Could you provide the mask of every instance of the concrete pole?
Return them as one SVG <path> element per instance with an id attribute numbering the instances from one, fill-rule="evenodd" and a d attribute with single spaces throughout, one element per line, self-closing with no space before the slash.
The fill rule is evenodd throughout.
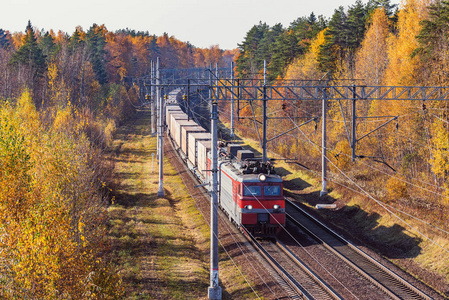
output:
<path id="1" fill-rule="evenodd" d="M 222 299 L 222 291 L 219 285 L 218 246 L 218 173 L 218 152 L 217 148 L 218 136 L 217 128 L 218 118 L 218 108 L 217 99 L 210 99 L 212 100 L 211 115 L 211 135 L 212 143 L 211 147 L 212 161 L 211 167 L 212 171 L 212 182 L 211 205 L 211 230 L 210 267 L 210 285 L 208 289 L 208 299 Z M 211 95 L 212 83 L 211 73 L 210 75 L 210 91 L 209 95 Z"/>
<path id="2" fill-rule="evenodd" d="M 155 120 L 158 120 L 158 111 L 160 104 L 161 91 L 160 88 L 160 81 L 159 62 L 159 57 L 157 57 L 155 69 L 155 77 L 156 75 L 155 82 L 156 82 L 155 91 L 156 91 L 154 103 L 155 107 L 154 114 L 155 112 Z M 160 148 L 159 143 L 159 129 L 158 124 L 160 123 L 157 123 L 157 127 L 156 129 L 158 138 L 157 139 L 157 160 L 159 160 L 159 152 Z"/>
<path id="3" fill-rule="evenodd" d="M 164 93 L 159 92 L 159 98 L 158 96 L 159 106 L 158 131 L 158 137 L 159 145 L 158 143 L 159 155 L 159 189 L 157 193 L 158 198 L 159 197 L 164 197 L 165 193 L 163 187 L 163 124 L 164 126 L 163 117 L 163 111 L 164 103 L 163 95 Z M 160 79 L 159 60 L 159 56 L 157 59 L 157 80 L 158 90 L 160 90 Z"/>
<path id="4" fill-rule="evenodd" d="M 352 160 L 354 163 L 356 156 L 356 118 L 357 120 L 356 111 L 356 88 L 354 84 L 353 89 L 352 109 L 352 142 L 351 146 L 352 150 Z"/>
<path id="5" fill-rule="evenodd" d="M 156 115 L 155 102 L 157 101 L 156 96 L 156 90 L 155 81 L 156 83 L 155 76 L 155 69 L 154 62 L 152 59 L 151 64 L 151 113 L 151 135 L 154 136 L 156 135 Z"/>
<path id="6" fill-rule="evenodd" d="M 327 157 L 326 159 L 327 153 L 326 133 L 327 113 L 327 97 L 326 90 L 327 89 L 323 88 L 322 113 L 322 189 L 320 193 L 320 197 L 327 195 Z"/>
<path id="7" fill-rule="evenodd" d="M 267 64 L 265 60 L 264 62 L 264 73 L 263 94 L 263 132 L 262 149 L 263 153 L 262 154 L 262 162 L 267 162 L 267 121 L 268 123 L 267 116 Z"/>

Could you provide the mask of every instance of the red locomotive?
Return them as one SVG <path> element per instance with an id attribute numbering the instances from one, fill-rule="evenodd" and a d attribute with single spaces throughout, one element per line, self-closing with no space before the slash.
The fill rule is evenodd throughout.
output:
<path id="1" fill-rule="evenodd" d="M 219 205 L 224 210 L 231 220 L 239 226 L 244 226 L 253 236 L 274 237 L 285 224 L 285 201 L 283 195 L 283 182 L 281 177 L 275 173 L 274 169 L 270 162 L 262 162 L 254 158 L 254 154 L 249 150 L 242 150 L 240 145 L 230 144 L 225 151 L 221 148 L 221 154 L 218 162 L 220 166 L 219 181 Z"/>

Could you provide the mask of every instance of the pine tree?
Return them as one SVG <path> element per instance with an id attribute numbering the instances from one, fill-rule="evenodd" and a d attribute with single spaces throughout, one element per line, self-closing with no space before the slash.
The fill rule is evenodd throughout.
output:
<path id="1" fill-rule="evenodd" d="M 11 62 L 14 65 L 20 64 L 28 66 L 33 70 L 33 79 L 35 79 L 42 76 L 46 68 L 45 55 L 43 54 L 41 49 L 38 45 L 34 30 L 32 27 L 30 20 L 26 28 L 26 33 L 23 39 L 23 45 L 12 55 Z"/>
<path id="2" fill-rule="evenodd" d="M 270 79 L 274 79 L 279 76 L 283 76 L 287 66 L 297 58 L 302 56 L 309 50 L 311 42 L 316 36 L 321 31 L 326 27 L 326 21 L 323 16 L 316 17 L 313 12 L 307 17 L 301 17 L 291 23 L 290 27 L 283 34 L 279 36 L 272 48 L 273 55 L 269 65 L 269 71 Z"/>
<path id="3" fill-rule="evenodd" d="M 107 75 L 105 66 L 106 62 L 105 57 L 106 52 L 105 50 L 106 40 L 105 35 L 107 31 L 104 25 L 100 26 L 94 23 L 87 32 L 86 35 L 86 42 L 89 49 L 91 55 L 90 60 L 93 66 L 96 78 L 100 84 L 105 84 L 107 81 Z"/>
<path id="4" fill-rule="evenodd" d="M 0 48 L 7 49 L 10 47 L 10 41 L 7 33 L 2 29 L 0 29 Z"/>
<path id="5" fill-rule="evenodd" d="M 360 48 L 366 29 L 367 10 L 361 1 L 357 0 L 355 4 L 349 8 L 347 14 L 342 6 L 335 10 L 334 14 L 329 22 L 329 25 L 325 35 L 326 41 L 321 48 L 319 57 L 320 69 L 324 72 L 329 72 L 339 77 L 344 71 L 349 71 L 352 78 L 354 68 L 355 52 Z"/>
<path id="6" fill-rule="evenodd" d="M 83 35 L 86 33 L 82 32 L 81 28 L 76 28 L 74 32 L 70 38 L 69 39 L 69 50 L 72 55 L 74 51 L 79 47 L 83 45 L 84 45 L 84 39 Z"/>
<path id="7" fill-rule="evenodd" d="M 421 22 L 422 28 L 416 38 L 419 42 L 419 46 L 414 53 L 414 55 L 419 53 L 422 57 L 426 70 L 432 70 L 429 72 L 425 72 L 423 79 L 424 83 L 429 83 L 441 85 L 447 85 L 449 82 L 449 70 L 448 65 L 449 61 L 449 1 L 443 1 L 438 1 L 429 6 L 429 17 Z"/>
<path id="8" fill-rule="evenodd" d="M 357 0 L 355 4 L 349 8 L 348 12 L 347 27 L 347 42 L 348 52 L 349 70 L 351 73 L 351 78 L 354 78 L 353 73 L 355 65 L 355 53 L 360 47 L 365 35 L 366 27 L 366 23 L 367 13 L 366 9 L 361 1 Z"/>
<path id="9" fill-rule="evenodd" d="M 260 22 L 259 25 L 254 25 L 246 35 L 243 43 L 239 45 L 240 54 L 237 60 L 237 70 L 241 77 L 251 77 L 258 73 L 263 67 L 263 57 L 261 57 L 261 53 L 257 51 L 261 40 L 263 39 L 265 35 L 269 30 L 269 26 L 265 23 Z"/>
<path id="10" fill-rule="evenodd" d="M 318 58 L 320 69 L 321 71 L 326 72 L 336 73 L 340 69 L 344 59 L 346 55 L 347 35 L 346 37 L 347 29 L 347 16 L 342 5 L 339 8 L 335 10 L 333 15 L 329 23 L 328 29 L 325 33 L 325 38 L 326 42 L 322 45 L 320 49 L 320 53 Z"/>
<path id="11" fill-rule="evenodd" d="M 57 46 L 55 45 L 53 36 L 48 32 L 46 32 L 44 36 L 40 39 L 39 44 L 39 46 L 42 50 L 43 55 L 46 57 L 47 61 L 51 59 L 56 54 L 57 50 Z"/>
<path id="12" fill-rule="evenodd" d="M 392 4 L 391 5 L 390 0 L 369 0 L 366 7 L 369 15 L 370 15 L 378 8 L 383 7 L 385 11 L 386 15 L 391 17 L 395 12 L 395 9 L 396 11 L 398 5 L 396 4 Z"/>

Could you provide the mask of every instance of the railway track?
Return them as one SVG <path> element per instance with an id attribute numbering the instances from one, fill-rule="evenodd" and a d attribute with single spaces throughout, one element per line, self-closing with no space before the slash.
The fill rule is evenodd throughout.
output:
<path id="1" fill-rule="evenodd" d="M 289 286 L 291 290 L 289 297 L 292 299 L 321 299 L 325 300 L 330 299 L 343 299 L 334 291 L 311 270 L 284 245 L 279 241 L 273 242 L 269 240 L 262 240 L 258 241 L 247 232 L 245 232 L 246 237 L 249 239 L 266 260 L 284 280 Z M 289 290 L 287 286 L 285 290 Z"/>
<path id="2" fill-rule="evenodd" d="M 288 210 L 287 218 L 304 232 L 305 232 L 353 269 L 383 292 L 391 299 L 433 299 L 378 262 L 367 254 L 350 243 L 333 231 L 288 199 L 286 199 L 286 206 L 288 206 Z"/>

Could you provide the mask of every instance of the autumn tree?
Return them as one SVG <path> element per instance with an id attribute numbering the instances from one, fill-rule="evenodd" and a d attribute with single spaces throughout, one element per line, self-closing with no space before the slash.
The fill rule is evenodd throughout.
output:
<path id="1" fill-rule="evenodd" d="M 272 47 L 273 54 L 269 63 L 268 71 L 271 80 L 278 78 L 279 76 L 283 77 L 285 75 L 286 67 L 296 58 L 300 57 L 306 53 L 309 49 L 311 41 L 315 38 L 318 33 L 325 28 L 327 23 L 323 16 L 316 17 L 314 13 L 312 13 L 307 17 L 301 17 L 291 23 L 290 27 L 279 36 Z"/>
<path id="2" fill-rule="evenodd" d="M 403 6 L 398 14 L 397 33 L 390 36 L 388 40 L 388 53 L 389 65 L 386 72 L 385 83 L 388 85 L 412 85 L 416 83 L 417 79 L 417 71 L 420 66 L 420 59 L 416 56 L 412 55 L 420 45 L 416 37 L 419 33 L 421 29 L 420 23 L 427 15 L 427 4 L 430 0 L 407 0 L 402 4 Z"/>
<path id="3" fill-rule="evenodd" d="M 370 19 L 370 25 L 362 42 L 360 50 L 356 53 L 356 78 L 365 80 L 363 81 L 368 85 L 382 85 L 385 71 L 388 65 L 387 40 L 389 33 L 389 20 L 383 7 L 382 7 L 375 10 Z"/>
<path id="4" fill-rule="evenodd" d="M 318 62 L 320 47 L 324 44 L 325 40 L 325 29 L 317 34 L 316 38 L 312 39 L 308 52 L 303 56 L 297 58 L 290 64 L 286 70 L 285 78 L 290 79 L 311 79 L 322 78 L 323 74 L 319 69 L 319 62 Z"/>

